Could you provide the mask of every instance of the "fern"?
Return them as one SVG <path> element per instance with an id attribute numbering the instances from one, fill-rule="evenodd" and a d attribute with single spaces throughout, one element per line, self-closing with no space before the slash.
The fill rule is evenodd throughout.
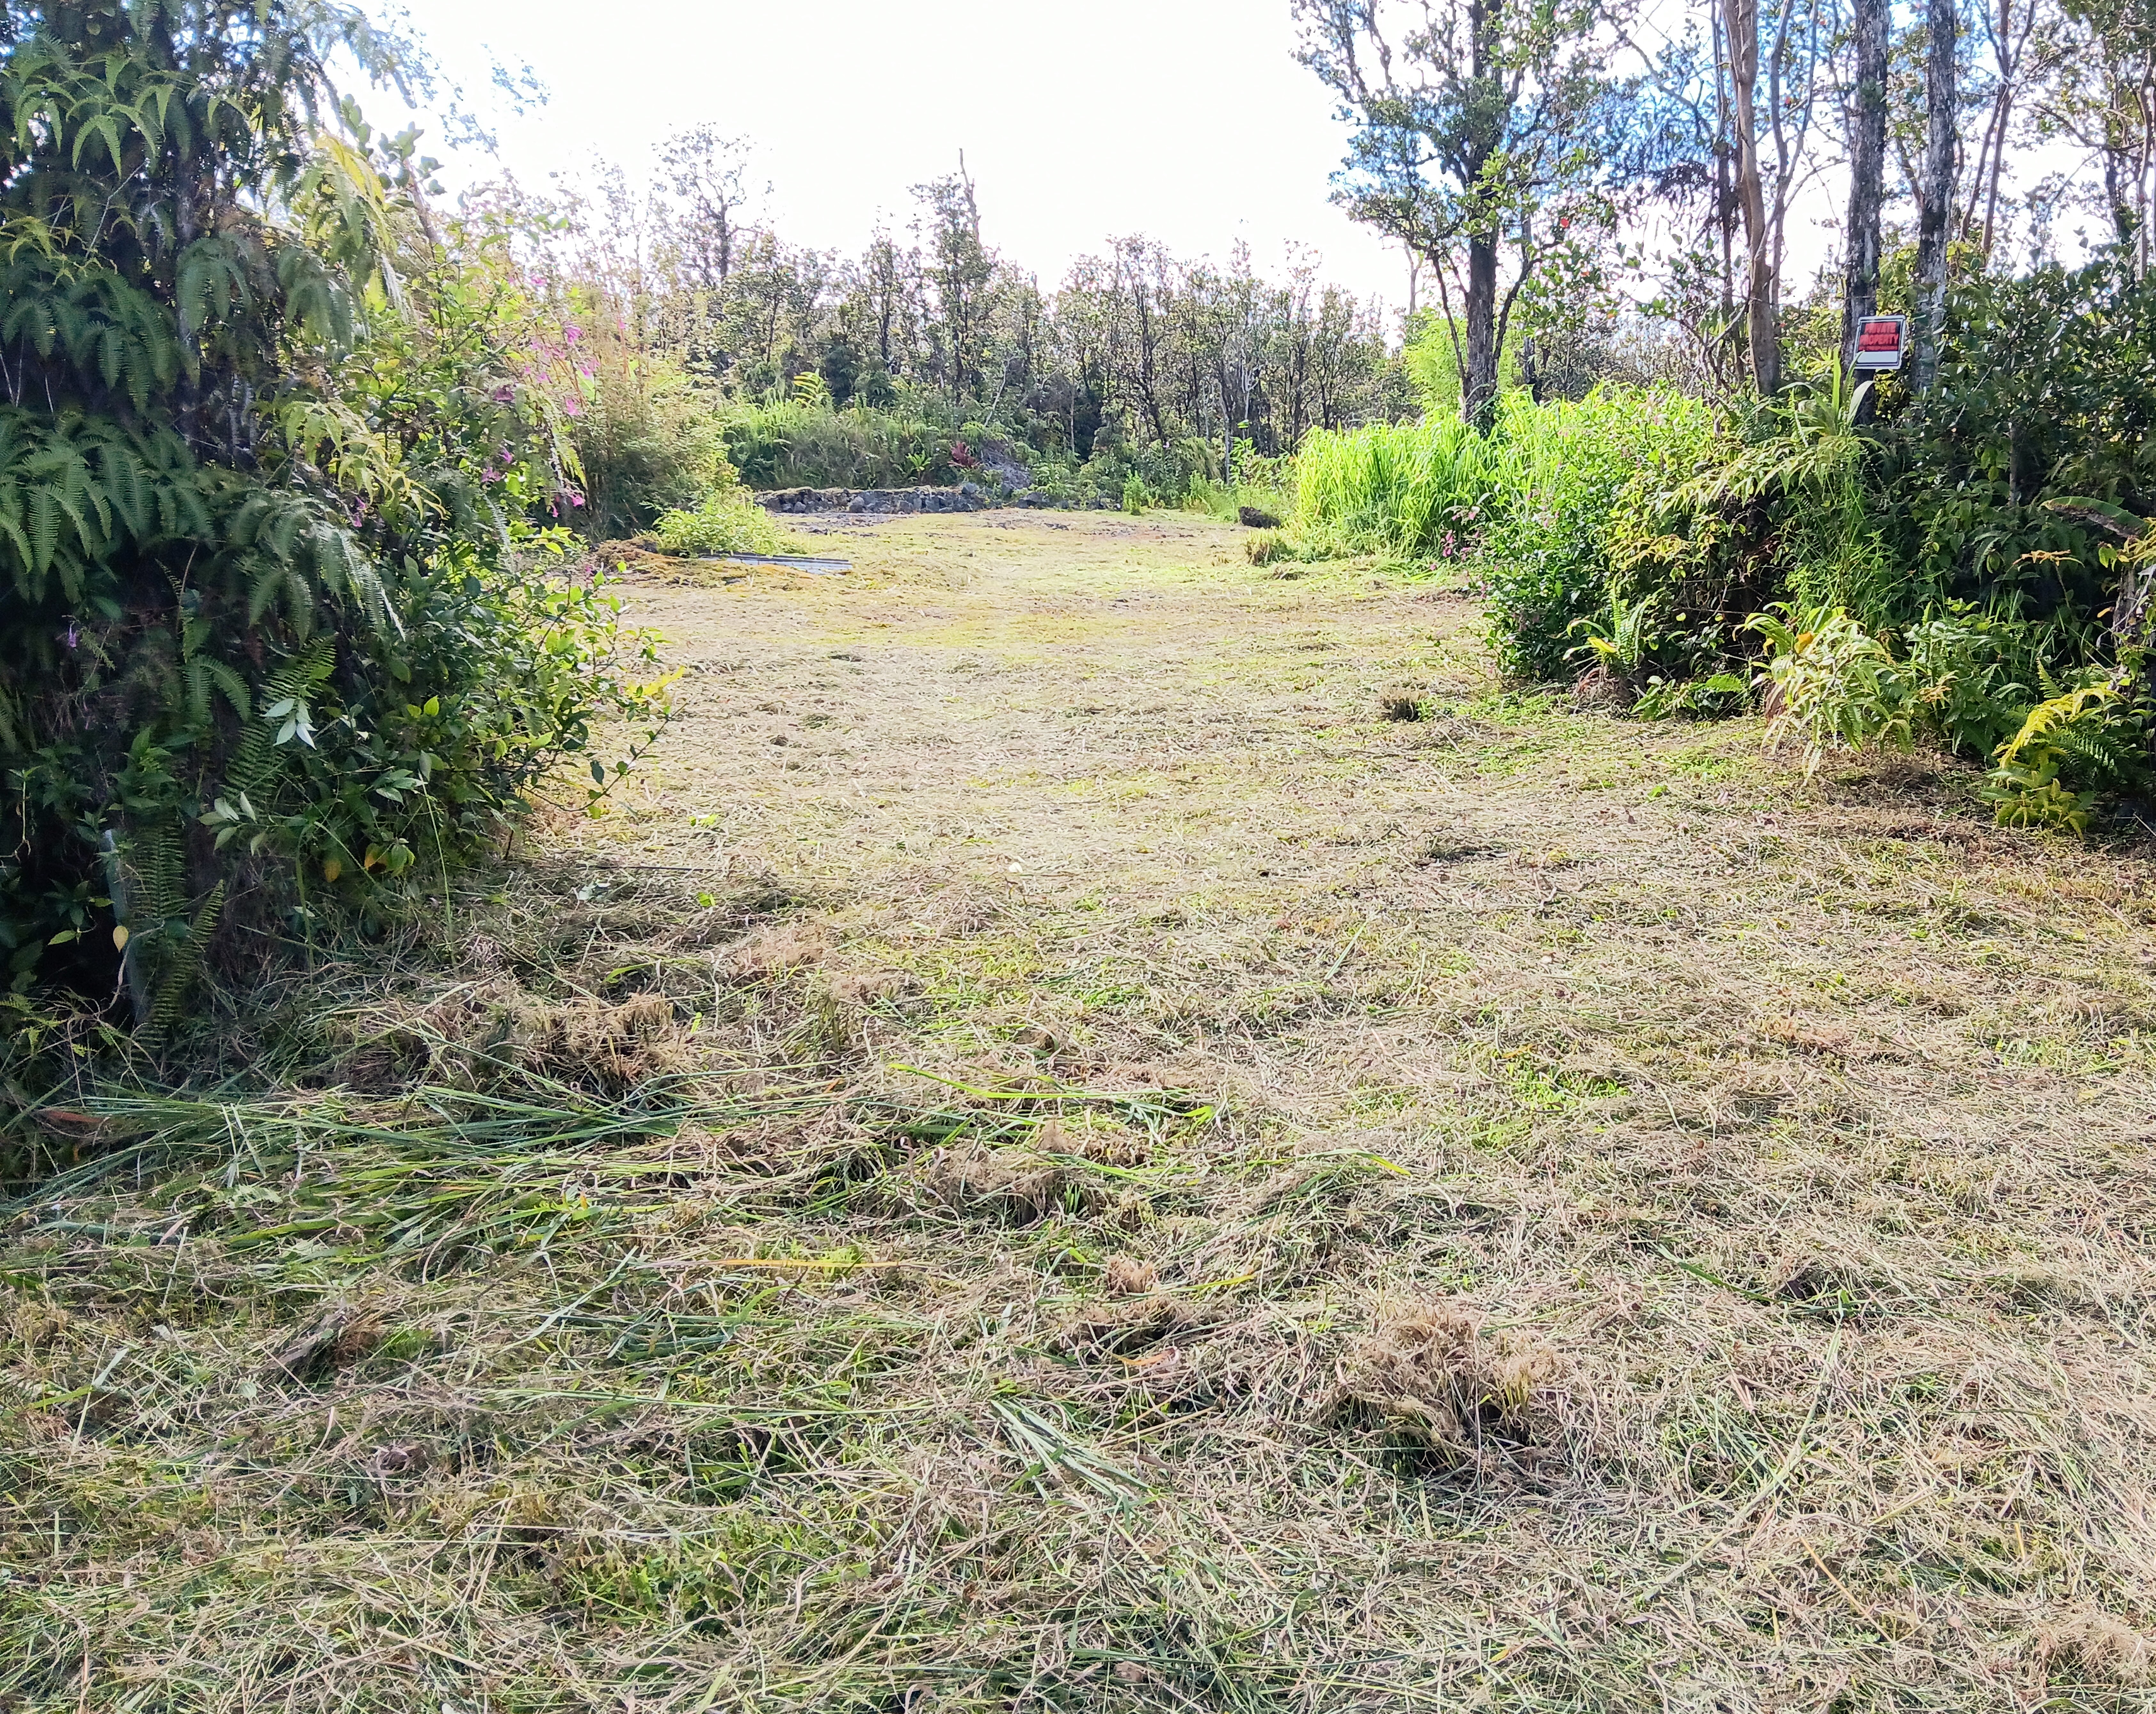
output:
<path id="1" fill-rule="evenodd" d="M 2045 674 L 2041 686 L 2052 694 L 2030 711 L 2014 736 L 1999 747 L 1984 791 L 1999 824 L 2085 834 L 2100 794 L 2095 787 L 2123 783 L 2135 766 L 2136 749 L 2120 716 L 2127 708 L 2123 674 L 2062 690 Z"/>
<path id="2" fill-rule="evenodd" d="M 166 1034 L 178 1016 L 200 973 L 205 950 L 220 918 L 227 893 L 228 881 L 220 879 L 184 925 L 164 939 L 159 978 L 148 1016 L 141 1023 L 146 1034 L 153 1039 Z"/>
<path id="3" fill-rule="evenodd" d="M 328 678 L 336 664 L 336 648 L 332 639 L 322 635 L 274 672 L 264 685 L 260 696 L 261 716 L 249 722 L 244 736 L 225 773 L 226 784 L 233 790 L 254 796 L 264 796 L 276 765 L 278 722 L 285 716 L 274 711 L 290 706 L 304 706 L 314 691 Z"/>

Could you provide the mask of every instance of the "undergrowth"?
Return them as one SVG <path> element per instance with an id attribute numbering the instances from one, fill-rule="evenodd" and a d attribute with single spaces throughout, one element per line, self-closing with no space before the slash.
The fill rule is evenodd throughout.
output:
<path id="1" fill-rule="evenodd" d="M 674 557 L 704 557 L 730 554 L 775 555 L 786 552 L 797 539 L 780 528 L 770 511 L 755 502 L 743 488 L 715 489 L 696 508 L 670 511 L 660 516 L 647 540 L 658 552 Z"/>

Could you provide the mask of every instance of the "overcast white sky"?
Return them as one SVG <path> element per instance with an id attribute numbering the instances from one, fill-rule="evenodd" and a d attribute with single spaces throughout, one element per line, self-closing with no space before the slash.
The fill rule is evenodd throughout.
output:
<path id="1" fill-rule="evenodd" d="M 1405 298 L 1405 261 L 1327 201 L 1343 138 L 1319 80 L 1296 64 L 1287 0 L 1106 0 L 1054 7 L 1033 0 L 988 12 L 907 0 L 814 0 L 793 5 L 714 0 L 412 0 L 411 22 L 498 132 L 504 162 L 530 183 L 602 154 L 638 171 L 663 136 L 706 121 L 756 140 L 777 225 L 793 242 L 856 251 L 880 216 L 899 230 L 911 215 L 908 186 L 954 170 L 962 148 L 979 191 L 988 239 L 1052 289 L 1069 261 L 1116 234 L 1144 232 L 1182 254 L 1224 255 L 1240 237 L 1266 271 L 1277 271 L 1291 240 L 1320 251 L 1326 277 L 1399 306 Z M 489 54 L 515 66 L 526 62 L 551 93 L 547 105 L 520 120 L 489 101 Z"/>

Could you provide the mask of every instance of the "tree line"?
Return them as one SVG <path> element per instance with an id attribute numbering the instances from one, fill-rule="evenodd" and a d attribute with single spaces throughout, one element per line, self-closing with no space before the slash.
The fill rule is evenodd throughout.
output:
<path id="1" fill-rule="evenodd" d="M 1933 377 L 1948 283 L 2066 258 L 2077 248 L 2115 253 L 2138 279 L 2148 269 L 2156 182 L 2156 15 L 2143 0 L 1926 0 L 1897 9 L 1886 0 L 1696 0 L 1680 12 L 1617 0 L 1295 0 L 1304 61 L 1334 95 L 1352 134 L 1338 193 L 1348 213 L 1397 239 L 1430 274 L 1445 305 L 1464 406 L 1471 421 L 1492 421 L 1507 341 L 1558 340 L 1644 296 L 1712 383 L 1779 393 L 1797 345 L 1838 344 L 1846 367 L 1859 319 L 1889 307 L 1911 315 L 1915 391 Z M 1792 224 L 1823 194 L 1839 214 L 1839 256 L 1828 278 L 1808 284 L 1789 279 Z"/>
<path id="2" fill-rule="evenodd" d="M 978 186 L 966 167 L 911 188 L 914 215 L 904 230 L 880 229 L 853 255 L 790 242 L 770 214 L 750 141 L 704 125 L 668 140 L 649 179 L 611 165 L 548 198 L 500 183 L 476 199 L 516 231 L 536 268 L 588 302 L 600 328 L 645 360 L 673 365 L 706 389 L 745 405 L 793 400 L 834 408 L 909 409 L 957 424 L 972 421 L 1076 463 L 1104 439 L 1163 446 L 1193 441 L 1228 449 L 1245 439 L 1264 454 L 1291 450 L 1307 430 L 1395 418 L 1413 406 L 1385 306 L 1323 280 L 1314 253 L 1295 251 L 1270 275 L 1240 244 L 1223 261 L 1180 256 L 1144 236 L 1121 237 L 1075 261 L 1053 290 L 988 241 Z"/>

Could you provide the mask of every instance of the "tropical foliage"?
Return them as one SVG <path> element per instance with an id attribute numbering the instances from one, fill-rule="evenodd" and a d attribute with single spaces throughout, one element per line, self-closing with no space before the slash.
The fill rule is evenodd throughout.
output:
<path id="1" fill-rule="evenodd" d="M 1985 792 L 2005 823 L 2083 831 L 2106 793 L 2135 788 L 2148 773 L 2149 562 L 2155 555 L 2156 290 L 2119 256 L 1973 285 L 1952 300 L 1933 394 L 1921 403 L 1897 386 L 1879 401 L 1830 363 L 1776 399 L 1712 404 L 1669 388 L 1604 388 L 1584 403 L 1536 404 L 1524 390 L 1505 394 L 1487 434 L 1450 416 L 1310 438 L 1301 460 L 1296 531 L 1303 552 L 1372 552 L 1413 567 L 1439 568 L 1466 553 L 1489 599 L 1491 641 L 1506 670 L 1528 680 L 1562 680 L 1594 669 L 1620 682 L 1634 714 L 1727 712 L 1753 677 L 1770 714 L 1770 742 L 1797 747 L 1811 771 L 1833 753 L 1924 742 L 1990 767 Z"/>
<path id="2" fill-rule="evenodd" d="M 7 781 L 0 935 L 17 990 L 47 976 L 130 998 L 138 1024 L 167 1022 L 206 954 L 254 958 L 313 936 L 333 913 L 376 914 L 394 893 L 497 839 L 559 757 L 590 749 L 601 717 L 657 715 L 659 695 L 628 676 L 649 644 L 621 631 L 604 588 L 565 575 L 572 541 L 548 516 L 578 497 L 542 305 L 499 246 L 439 220 L 413 137 L 376 137 L 331 80 L 337 62 L 394 80 L 403 50 L 352 10 L 317 0 L 90 2 L 7 12 L 0 86 L 0 263 L 6 278 L 0 344 L 0 764 Z"/>

